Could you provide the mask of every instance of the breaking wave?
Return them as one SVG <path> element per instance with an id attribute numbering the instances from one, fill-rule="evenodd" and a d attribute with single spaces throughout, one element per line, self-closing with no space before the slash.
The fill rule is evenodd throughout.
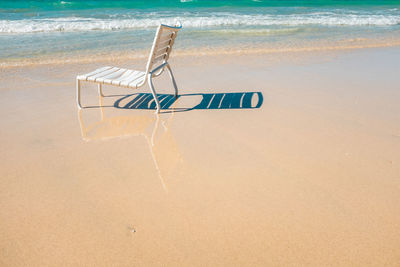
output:
<path id="1" fill-rule="evenodd" d="M 69 32 L 79 32 L 101 30 L 106 31 L 132 29 L 141 29 L 154 28 L 160 23 L 175 24 L 176 20 L 180 20 L 185 28 L 202 28 L 224 26 L 228 26 L 232 27 L 239 26 L 314 26 L 391 26 L 400 24 L 400 14 L 358 14 L 354 13 L 346 14 L 341 14 L 332 12 L 320 13 L 278 15 L 266 14 L 249 15 L 228 13 L 215 13 L 208 16 L 183 16 L 177 17 L 173 16 L 161 18 L 155 14 L 146 18 L 134 18 L 136 17 L 118 19 L 114 17 L 103 18 L 70 17 L 14 20 L 0 20 L 0 33 L 17 33 L 56 32 L 64 31 Z"/>

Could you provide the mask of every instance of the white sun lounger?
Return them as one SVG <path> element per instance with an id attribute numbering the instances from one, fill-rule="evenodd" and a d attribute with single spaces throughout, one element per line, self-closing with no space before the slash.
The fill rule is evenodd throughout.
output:
<path id="1" fill-rule="evenodd" d="M 171 69 L 168 63 L 168 59 L 178 31 L 182 28 L 182 25 L 175 26 L 171 26 L 160 24 L 157 30 L 145 71 L 140 71 L 108 66 L 100 68 L 87 74 L 79 75 L 76 78 L 77 102 L 78 107 L 82 109 L 80 93 L 81 81 L 93 82 L 98 84 L 99 93 L 102 95 L 102 84 L 105 84 L 130 88 L 136 89 L 145 85 L 147 80 L 156 104 L 156 112 L 159 113 L 161 108 L 157 95 L 152 82 L 152 78 L 160 75 L 166 66 L 175 89 L 175 98 L 178 94 L 178 89 Z"/>

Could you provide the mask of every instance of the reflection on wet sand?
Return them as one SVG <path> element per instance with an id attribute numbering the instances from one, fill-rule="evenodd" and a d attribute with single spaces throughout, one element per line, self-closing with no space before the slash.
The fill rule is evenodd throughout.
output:
<path id="1" fill-rule="evenodd" d="M 88 142 L 96 140 L 100 140 L 104 141 L 115 138 L 139 136 L 143 136 L 147 143 L 157 172 L 164 191 L 168 192 L 167 186 L 165 180 L 166 177 L 170 176 L 173 171 L 182 160 L 182 157 L 176 141 L 169 128 L 174 116 L 174 113 L 168 115 L 150 114 L 142 114 L 138 115 L 131 112 L 127 115 L 121 115 L 115 110 L 111 109 L 107 110 L 107 117 L 103 105 L 103 97 L 99 95 L 100 99 L 100 105 L 99 109 L 101 113 L 101 120 L 92 119 L 92 122 L 87 123 L 85 119 L 85 112 L 91 112 L 88 110 L 82 109 L 78 111 L 78 117 L 81 131 L 82 139 Z"/>

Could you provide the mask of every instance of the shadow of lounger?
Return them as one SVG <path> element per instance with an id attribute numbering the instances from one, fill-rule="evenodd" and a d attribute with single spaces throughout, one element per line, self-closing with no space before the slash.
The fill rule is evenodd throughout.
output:
<path id="1" fill-rule="evenodd" d="M 160 102 L 161 109 L 168 110 L 179 99 L 194 96 L 202 96 L 200 103 L 192 107 L 179 108 L 180 111 L 198 110 L 211 109 L 256 109 L 261 107 L 263 103 L 263 96 L 261 92 L 241 92 L 237 93 L 209 93 L 205 94 L 201 93 L 193 94 L 184 94 L 180 95 L 176 98 L 171 94 L 161 94 L 157 96 Z M 114 107 L 124 109 L 156 109 L 156 104 L 151 94 L 145 93 L 140 93 L 138 94 L 130 94 L 119 99 L 114 103 Z M 175 110 L 178 108 L 173 108 L 170 110 Z"/>

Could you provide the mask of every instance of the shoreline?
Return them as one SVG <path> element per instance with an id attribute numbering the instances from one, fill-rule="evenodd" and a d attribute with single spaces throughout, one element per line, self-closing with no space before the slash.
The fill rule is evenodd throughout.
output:
<path id="1" fill-rule="evenodd" d="M 190 49 L 184 49 L 176 48 L 172 53 L 172 57 L 195 57 L 225 55 L 229 56 L 244 55 L 261 55 L 285 53 L 318 52 L 325 52 L 353 50 L 375 48 L 396 47 L 400 46 L 400 39 L 394 38 L 388 38 L 380 40 L 372 39 L 351 39 L 332 42 L 333 41 L 312 43 L 306 41 L 305 44 L 292 46 L 288 45 L 280 45 L 266 44 L 249 47 L 248 46 L 236 47 L 202 47 Z M 130 50 L 117 52 L 113 51 L 90 54 L 89 50 L 84 55 L 76 53 L 70 55 L 60 54 L 56 54 L 48 56 L 43 56 L 31 58 L 20 59 L 2 59 L 0 62 L 0 69 L 17 68 L 22 67 L 50 65 L 75 64 L 81 63 L 85 64 L 105 62 L 124 62 L 128 60 L 138 60 L 147 59 L 150 47 L 149 49 L 137 50 Z"/>

